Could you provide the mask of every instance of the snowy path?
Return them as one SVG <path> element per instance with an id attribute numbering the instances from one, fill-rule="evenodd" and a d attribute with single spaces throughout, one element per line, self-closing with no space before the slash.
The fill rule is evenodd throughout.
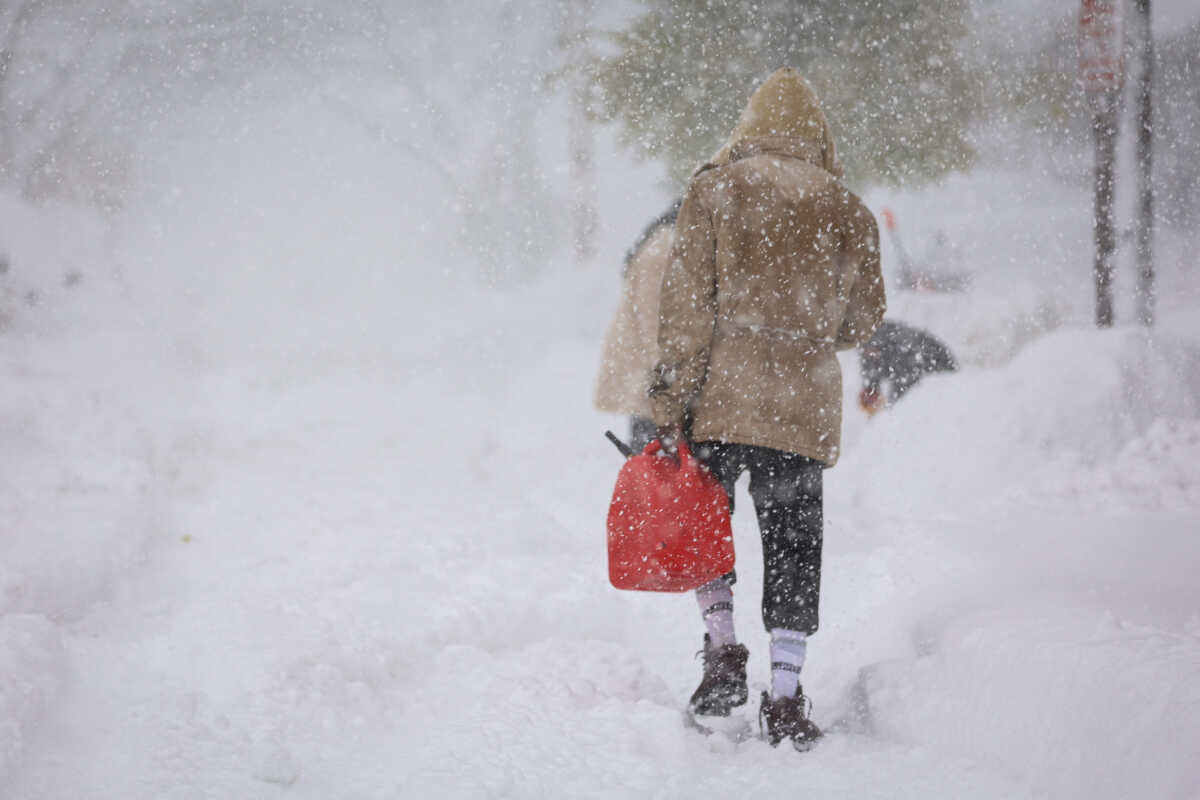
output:
<path id="1" fill-rule="evenodd" d="M 605 584 L 601 520 L 618 458 L 598 435 L 607 423 L 588 409 L 599 311 L 575 317 L 590 288 L 550 286 L 476 317 L 474 331 L 414 325 L 412 342 L 389 353 L 349 353 L 298 369 L 292 355 L 205 371 L 196 383 L 209 421 L 178 460 L 148 561 L 62 630 L 62 680 L 3 795 L 12 798 L 506 797 L 769 796 L 800 791 L 811 797 L 1188 797 L 1198 776 L 1188 754 L 1200 738 L 1200 629 L 1191 566 L 1200 563 L 1196 508 L 1140 513 L 1074 507 L 1010 506 L 982 497 L 976 509 L 938 509 L 918 498 L 902 513 L 867 499 L 876 480 L 869 451 L 829 473 L 825 625 L 813 643 L 805 683 L 826 726 L 849 716 L 852 724 L 806 756 L 752 742 L 739 748 L 682 730 L 678 711 L 698 676 L 699 623 L 690 597 L 623 595 Z M 738 627 L 752 648 L 751 683 L 766 679 L 757 606 L 757 536 L 745 515 L 736 522 L 742 575 Z M 868 689 L 866 717 L 852 718 L 855 686 Z M 878 430 L 858 432 L 863 448 L 888 446 Z M 1087 546 L 1045 543 L 1087 536 Z"/>

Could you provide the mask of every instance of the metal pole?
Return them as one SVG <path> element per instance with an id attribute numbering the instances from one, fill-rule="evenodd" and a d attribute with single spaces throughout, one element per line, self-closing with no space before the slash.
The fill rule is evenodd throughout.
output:
<path id="1" fill-rule="evenodd" d="M 1153 326 L 1155 316 L 1155 304 L 1153 247 L 1154 229 L 1152 84 L 1154 72 L 1154 46 L 1152 33 L 1150 0 L 1135 0 L 1134 5 L 1142 27 L 1141 68 L 1138 89 L 1138 105 L 1139 111 L 1137 145 L 1137 157 L 1139 166 L 1138 189 L 1137 264 L 1137 318 L 1142 325 Z"/>
<path id="2" fill-rule="evenodd" d="M 1094 117 L 1092 125 L 1095 145 L 1094 212 L 1093 219 L 1095 244 L 1094 277 L 1096 297 L 1096 323 L 1098 327 L 1109 327 L 1113 324 L 1112 265 L 1115 243 L 1113 207 L 1115 154 L 1123 72 L 1122 49 L 1121 0 L 1082 0 L 1080 18 L 1080 67 L 1082 79 Z"/>
<path id="3" fill-rule="evenodd" d="M 1115 242 L 1113 211 L 1115 146 L 1117 135 L 1117 101 L 1114 95 L 1105 108 L 1096 112 L 1093 125 L 1095 137 L 1094 222 L 1095 253 L 1094 274 L 1096 293 L 1096 323 L 1098 327 L 1111 327 L 1113 323 L 1112 264 Z"/>

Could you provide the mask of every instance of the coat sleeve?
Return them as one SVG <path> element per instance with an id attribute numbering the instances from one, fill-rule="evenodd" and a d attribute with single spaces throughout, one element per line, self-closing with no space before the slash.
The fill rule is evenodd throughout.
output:
<path id="1" fill-rule="evenodd" d="M 880 265 L 880 251 L 878 227 L 873 215 L 858 199 L 851 196 L 849 213 L 850 217 L 848 249 L 858 266 L 857 275 L 851 287 L 849 299 L 836 341 L 836 349 L 842 350 L 854 347 L 868 340 L 881 321 L 886 310 L 885 288 Z"/>
<path id="2" fill-rule="evenodd" d="M 660 425 L 681 424 L 689 402 L 702 386 L 708 369 L 716 315 L 716 237 L 711 212 L 702 206 L 694 183 L 680 208 L 671 260 L 664 274 L 660 298 L 658 340 L 661 359 L 652 374 L 649 393 L 655 422 Z"/>

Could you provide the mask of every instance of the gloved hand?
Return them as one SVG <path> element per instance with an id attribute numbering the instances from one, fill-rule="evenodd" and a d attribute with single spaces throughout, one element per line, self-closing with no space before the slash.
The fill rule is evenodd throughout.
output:
<path id="1" fill-rule="evenodd" d="M 870 386 L 866 386 L 860 391 L 858 399 L 859 407 L 869 416 L 873 416 L 886 405 L 884 398 L 882 394 L 877 387 Z"/>
<path id="2" fill-rule="evenodd" d="M 649 382 L 646 395 L 652 398 L 666 391 L 675 383 L 676 377 L 676 369 L 661 362 L 651 370 L 649 376 Z"/>
<path id="3" fill-rule="evenodd" d="M 682 427 L 676 423 L 675 424 L 663 425 L 658 426 L 656 433 L 656 438 L 662 443 L 662 452 L 672 457 L 677 457 L 678 453 L 678 443 L 682 436 Z"/>

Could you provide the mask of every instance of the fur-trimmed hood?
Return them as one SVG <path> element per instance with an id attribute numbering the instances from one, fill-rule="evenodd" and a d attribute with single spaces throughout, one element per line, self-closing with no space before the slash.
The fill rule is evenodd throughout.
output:
<path id="1" fill-rule="evenodd" d="M 722 166 L 752 153 L 765 151 L 780 152 L 801 157 L 840 178 L 842 173 L 829 123 L 812 88 L 793 68 L 783 67 L 772 73 L 752 95 L 726 144 L 702 170 Z"/>

